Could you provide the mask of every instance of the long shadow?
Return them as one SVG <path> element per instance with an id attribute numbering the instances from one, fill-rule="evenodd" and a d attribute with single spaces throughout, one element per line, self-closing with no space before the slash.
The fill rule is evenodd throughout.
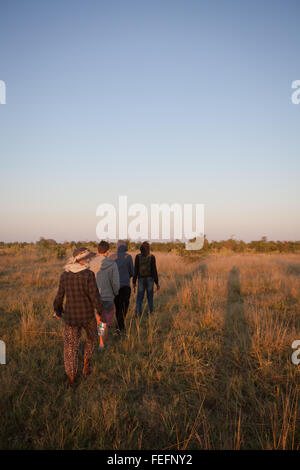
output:
<path id="1" fill-rule="evenodd" d="M 233 433 L 229 428 L 236 419 L 237 414 L 241 412 L 242 419 L 246 418 L 247 413 L 251 411 L 246 408 L 249 403 L 248 397 L 251 390 L 249 386 L 249 363 L 247 359 L 249 354 L 251 343 L 245 313 L 244 303 L 241 293 L 240 272 L 237 267 L 233 267 L 230 272 L 227 284 L 227 298 L 223 329 L 221 342 L 221 346 L 216 358 L 216 365 L 214 377 L 214 387 L 216 392 L 214 400 L 214 415 L 217 411 L 218 426 L 221 426 L 223 436 L 228 436 Z"/>
<path id="2" fill-rule="evenodd" d="M 291 274 L 295 276 L 300 276 L 300 264 L 298 263 L 286 263 L 286 272 L 287 274 Z"/>
<path id="3" fill-rule="evenodd" d="M 289 260 L 283 259 L 278 259 L 278 258 L 274 260 L 274 262 L 283 268 L 285 272 L 285 274 L 299 276 L 300 274 L 300 263 L 296 261 Z"/>
<path id="4" fill-rule="evenodd" d="M 199 271 L 201 275 L 201 280 L 204 281 L 208 278 L 208 272 L 207 265 L 205 263 L 201 263 L 199 267 Z"/>

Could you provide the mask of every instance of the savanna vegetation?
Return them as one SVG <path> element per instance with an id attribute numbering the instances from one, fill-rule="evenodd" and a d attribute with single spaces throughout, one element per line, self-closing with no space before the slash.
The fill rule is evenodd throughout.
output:
<path id="1" fill-rule="evenodd" d="M 300 449 L 300 418 L 299 405 L 300 365 L 294 365 L 291 360 L 293 340 L 300 339 L 300 258 L 298 253 L 281 253 L 277 243 L 276 250 L 261 250 L 247 244 L 245 251 L 223 245 L 219 251 L 211 242 L 200 256 L 183 257 L 175 250 L 165 253 L 156 252 L 161 288 L 155 296 L 156 311 L 150 318 L 145 310 L 141 320 L 134 319 L 134 294 L 127 320 L 127 337 L 118 338 L 111 335 L 104 353 L 95 352 L 92 362 L 92 375 L 86 380 L 80 377 L 74 390 L 66 386 L 63 359 L 63 322 L 52 318 L 52 306 L 65 256 L 74 248 L 72 244 L 60 244 L 42 240 L 37 244 L 3 244 L 0 248 L 0 337 L 7 345 L 7 365 L 0 365 L 0 449 Z M 260 246 L 270 243 L 263 239 Z"/>
<path id="2" fill-rule="evenodd" d="M 229 252 L 238 253 L 300 253 L 300 241 L 272 241 L 264 237 L 257 241 L 246 242 L 232 238 L 225 240 L 209 242 L 205 236 L 202 250 L 189 251 L 185 249 L 185 244 L 180 241 L 161 242 L 151 243 L 152 250 L 158 252 L 175 253 L 181 256 L 190 257 L 202 256 L 205 254 L 214 254 L 218 253 L 225 254 Z M 34 251 L 39 256 L 42 261 L 52 257 L 59 259 L 63 259 L 66 255 L 71 253 L 76 248 L 80 246 L 86 246 L 92 250 L 96 250 L 98 242 L 94 241 L 75 241 L 59 243 L 52 239 L 46 239 L 42 236 L 36 243 L 18 242 L 9 242 L 11 243 L 0 242 L 0 255 L 6 252 L 17 254 Z M 138 249 L 141 244 L 128 240 L 129 249 L 133 251 Z M 116 248 L 116 244 L 111 243 L 112 250 Z"/>

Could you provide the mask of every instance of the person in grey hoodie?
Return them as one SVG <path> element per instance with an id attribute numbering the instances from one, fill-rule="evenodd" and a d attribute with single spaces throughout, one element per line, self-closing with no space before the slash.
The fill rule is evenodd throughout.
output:
<path id="1" fill-rule="evenodd" d="M 119 294 L 115 298 L 116 316 L 118 325 L 118 329 L 116 330 L 116 334 L 120 334 L 120 332 L 125 331 L 125 325 L 124 321 L 128 311 L 131 292 L 130 281 L 134 273 L 132 256 L 127 253 L 128 245 L 126 241 L 119 240 L 117 244 L 117 253 L 112 255 L 111 257 L 116 263 L 118 268 L 120 279 L 120 285 Z"/>
<path id="2" fill-rule="evenodd" d="M 107 327 L 112 326 L 114 314 L 114 298 L 118 295 L 120 286 L 120 281 L 118 267 L 114 260 L 109 258 L 109 243 L 106 241 L 101 241 L 98 246 L 98 255 L 93 258 L 92 259 L 89 264 L 89 269 L 94 272 L 96 278 L 96 282 L 101 296 L 104 312 L 101 316 L 102 321 L 106 324 L 105 332 L 104 336 L 100 338 L 100 349 L 103 349 L 107 337 L 108 331 Z M 101 320 L 97 318 L 97 323 Z"/>

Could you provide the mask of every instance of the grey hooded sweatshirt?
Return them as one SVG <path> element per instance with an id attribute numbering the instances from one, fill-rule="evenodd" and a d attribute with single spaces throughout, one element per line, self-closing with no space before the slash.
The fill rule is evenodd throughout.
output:
<path id="1" fill-rule="evenodd" d="M 120 282 L 118 268 L 114 260 L 108 258 L 103 255 L 97 255 L 90 261 L 89 265 L 89 269 L 94 272 L 96 279 L 97 285 L 100 292 L 101 298 L 105 301 L 113 301 L 115 296 L 118 295 L 119 290 L 120 286 Z"/>
<path id="2" fill-rule="evenodd" d="M 118 268 L 120 279 L 120 287 L 130 286 L 130 279 L 134 273 L 132 256 L 127 253 L 128 247 L 127 242 L 119 240 L 117 246 L 117 253 L 112 255 L 110 258 L 116 262 Z"/>

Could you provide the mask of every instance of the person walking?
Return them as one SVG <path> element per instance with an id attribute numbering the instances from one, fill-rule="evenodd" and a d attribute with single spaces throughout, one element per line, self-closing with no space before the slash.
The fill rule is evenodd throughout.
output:
<path id="1" fill-rule="evenodd" d="M 64 358 L 65 370 L 69 381 L 69 385 L 74 386 L 78 368 L 78 353 L 82 327 L 86 332 L 86 339 L 84 351 L 84 364 L 82 372 L 83 376 L 87 376 L 91 372 L 90 367 L 90 363 L 97 339 L 97 328 L 95 314 L 95 309 L 100 319 L 104 311 L 94 275 L 88 268 L 88 261 L 95 255 L 83 246 L 74 250 L 73 255 L 68 261 L 60 278 L 58 291 L 53 304 L 56 319 L 63 317 L 64 323 Z M 64 298 L 66 299 L 65 306 L 63 306 Z"/>
<path id="2" fill-rule="evenodd" d="M 98 246 L 98 255 L 91 259 L 89 266 L 89 269 L 93 271 L 95 275 L 98 288 L 101 295 L 102 303 L 104 308 L 104 312 L 101 316 L 101 319 L 104 319 L 105 326 L 104 335 L 99 337 L 99 349 L 103 351 L 108 334 L 108 327 L 111 327 L 113 323 L 114 313 L 114 299 L 119 294 L 120 282 L 118 268 L 114 260 L 108 257 L 110 252 L 109 249 L 110 247 L 107 241 L 102 240 Z"/>
<path id="3" fill-rule="evenodd" d="M 133 276 L 134 272 L 133 265 L 133 260 L 131 255 L 127 253 L 128 249 L 128 245 L 126 241 L 119 240 L 117 244 L 117 253 L 112 255 L 111 258 L 115 261 L 118 268 L 120 280 L 120 287 L 119 292 L 115 299 L 116 316 L 118 328 L 117 327 L 116 334 L 119 336 L 121 332 L 125 332 L 125 320 L 128 310 L 131 293 L 130 280 Z"/>
<path id="4" fill-rule="evenodd" d="M 136 315 L 141 316 L 142 312 L 142 308 L 143 300 L 145 292 L 147 293 L 147 297 L 149 309 L 151 314 L 153 311 L 153 305 L 154 283 L 156 284 L 158 291 L 160 288 L 157 271 L 156 264 L 156 260 L 154 255 L 150 254 L 150 244 L 146 241 L 141 244 L 140 250 L 140 254 L 136 255 L 135 262 L 134 270 L 133 283 L 134 291 L 136 291 L 136 283 L 138 279 L 138 288 L 136 304 Z"/>

